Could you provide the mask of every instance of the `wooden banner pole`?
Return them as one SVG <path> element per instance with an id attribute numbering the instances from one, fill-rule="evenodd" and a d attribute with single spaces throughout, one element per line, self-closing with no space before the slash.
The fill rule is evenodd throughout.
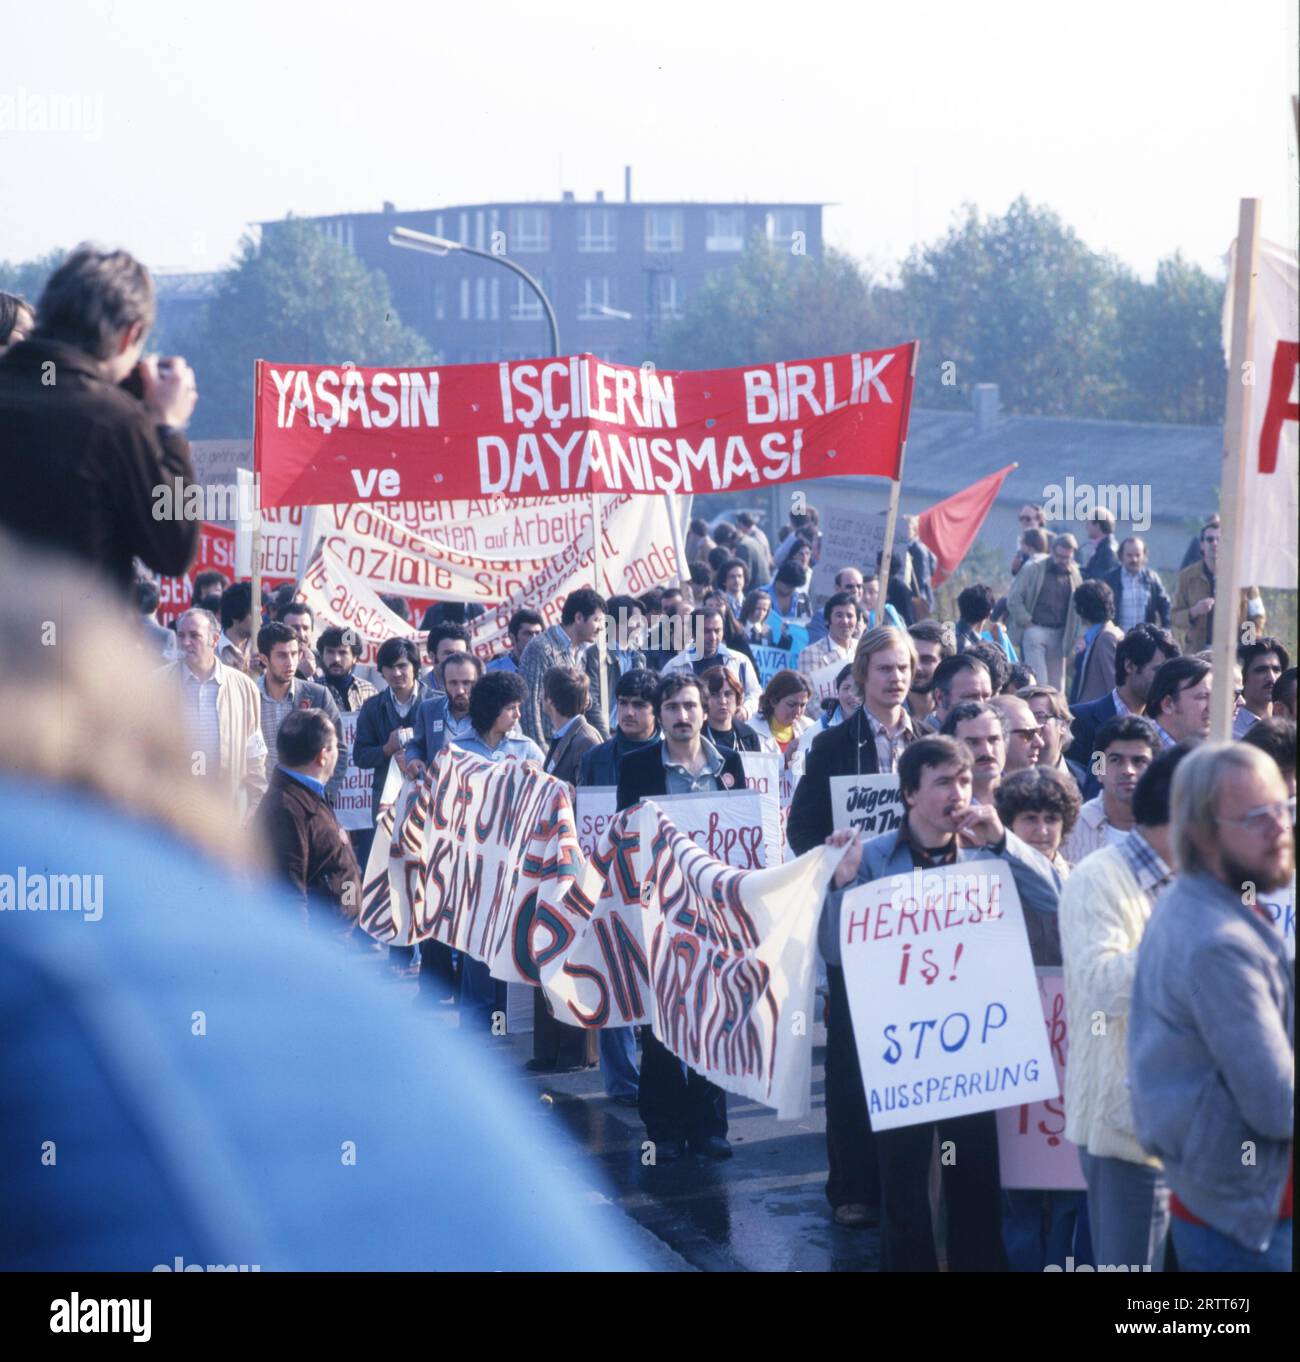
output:
<path id="1" fill-rule="evenodd" d="M 895 535 L 906 448 L 906 438 L 900 443 L 897 477 L 891 481 L 890 494 L 881 559 L 879 607 L 877 613 L 879 623 L 886 620 L 885 608 L 888 600 L 888 589 L 891 577 L 890 563 Z M 911 369 L 909 380 L 909 391 L 914 380 L 919 352 L 919 345 L 913 347 Z"/>
<path id="2" fill-rule="evenodd" d="M 1233 680 L 1238 642 L 1238 600 L 1241 587 L 1251 585 L 1239 582 L 1239 552 L 1252 392 L 1253 340 L 1256 295 L 1255 284 L 1260 233 L 1260 199 L 1241 199 L 1233 278 L 1233 305 L 1220 492 L 1221 531 L 1214 588 L 1213 633 L 1211 640 L 1213 672 L 1210 739 L 1223 742 L 1231 738 L 1234 691 Z"/>

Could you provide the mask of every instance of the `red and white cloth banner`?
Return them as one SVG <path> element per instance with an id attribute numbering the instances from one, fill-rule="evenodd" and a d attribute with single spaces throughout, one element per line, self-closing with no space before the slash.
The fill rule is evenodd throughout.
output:
<path id="1" fill-rule="evenodd" d="M 305 571 L 294 598 L 310 605 L 318 626 L 336 626 L 354 632 L 361 644 L 360 661 L 373 665 L 380 644 L 392 638 L 410 638 L 422 641 L 426 637 L 388 609 L 370 584 L 353 573 L 327 544 L 322 544 Z"/>
<path id="2" fill-rule="evenodd" d="M 193 581 L 199 573 L 210 569 L 222 572 L 230 582 L 235 578 L 235 530 L 205 521 L 201 526 L 199 545 L 195 560 L 187 574 L 176 577 L 164 577 L 159 580 L 160 600 L 158 611 L 159 622 L 168 625 L 190 606 L 193 595 Z"/>
<path id="3" fill-rule="evenodd" d="M 1254 382 L 1251 396 L 1241 523 L 1237 540 L 1240 584 L 1295 590 L 1297 579 L 1297 493 L 1300 470 L 1297 457 L 1300 426 L 1300 302 L 1296 251 L 1260 240 L 1257 264 L 1253 348 Z M 1226 357 L 1230 357 L 1236 250 L 1235 241 L 1227 257 L 1228 281 L 1223 310 L 1223 343 Z M 1229 382 L 1244 381 L 1242 376 L 1229 374 Z"/>
<path id="4" fill-rule="evenodd" d="M 254 458 L 263 508 L 393 500 L 420 494 L 445 499 L 497 496 L 516 498 L 597 492 L 642 494 L 747 490 L 809 478 L 854 475 L 897 478 L 913 388 L 916 342 L 890 349 L 716 371 L 660 371 L 608 363 L 590 355 L 496 364 L 392 369 L 256 362 Z"/>
<path id="5" fill-rule="evenodd" d="M 365 876 L 360 925 L 379 941 L 403 943 L 435 938 L 486 962 L 495 978 L 542 986 L 558 1020 L 587 1028 L 647 1023 L 671 1051 L 722 1088 L 774 1106 L 782 1119 L 806 1115 L 810 1091 L 814 940 L 823 894 L 842 852 L 820 847 L 783 866 L 746 871 L 727 866 L 674 826 L 666 812 L 650 801 L 616 814 L 589 860 L 580 851 L 567 786 L 543 773 L 536 762 L 488 761 L 451 748 L 440 754 L 421 782 L 406 784 L 394 808 L 381 815 Z"/>

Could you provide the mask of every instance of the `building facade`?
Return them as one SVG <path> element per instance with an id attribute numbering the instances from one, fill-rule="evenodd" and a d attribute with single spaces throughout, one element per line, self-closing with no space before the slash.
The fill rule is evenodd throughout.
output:
<path id="1" fill-rule="evenodd" d="M 388 279 L 394 305 L 403 322 L 431 340 L 442 363 L 476 363 L 545 356 L 550 350 L 549 330 L 540 303 L 525 281 L 492 262 L 452 252 L 442 259 L 394 247 L 387 240 L 394 227 L 403 226 L 510 258 L 538 279 L 555 309 L 564 353 L 590 352 L 608 360 L 636 364 L 655 357 L 656 343 L 664 328 L 681 316 L 688 299 L 709 273 L 734 267 L 753 234 L 800 254 L 820 256 L 822 249 L 822 204 L 805 203 L 714 203 L 607 201 L 601 193 L 588 203 L 567 192 L 560 201 L 487 203 L 401 213 L 386 202 L 382 211 L 307 218 Z M 277 223 L 266 221 L 263 233 L 275 232 Z"/>

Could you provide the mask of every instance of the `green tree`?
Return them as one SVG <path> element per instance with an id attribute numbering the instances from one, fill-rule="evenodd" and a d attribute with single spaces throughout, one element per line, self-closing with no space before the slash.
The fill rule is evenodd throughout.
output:
<path id="1" fill-rule="evenodd" d="M 770 244 L 757 232 L 734 269 L 711 273 L 688 301 L 683 318 L 664 334 L 655 359 L 665 367 L 687 369 L 723 368 L 882 347 L 908 338 L 895 329 L 894 300 L 890 292 L 873 283 L 861 265 L 843 253 L 828 248 L 821 258 L 797 255 Z"/>
<path id="2" fill-rule="evenodd" d="M 401 324 L 393 307 L 386 279 L 310 223 L 290 218 L 267 229 L 260 245 L 245 237 L 236 263 L 219 278 L 216 292 L 179 348 L 195 370 L 200 396 L 190 431 L 197 438 L 250 436 L 252 424 L 254 362 L 257 358 L 299 362 L 368 365 L 401 365 L 427 362 L 433 349 L 423 337 Z"/>
<path id="3" fill-rule="evenodd" d="M 1125 419 L 1194 424 L 1219 424 L 1223 419 L 1226 394 L 1226 369 L 1221 342 L 1221 316 L 1226 285 L 1176 254 L 1160 262 L 1152 285 L 1127 274 L 1118 281 L 1117 310 L 1120 338 L 1122 388 L 1107 415 Z"/>
<path id="4" fill-rule="evenodd" d="M 971 383 L 997 382 L 1005 409 L 1021 414 L 1104 416 L 1120 389 L 1116 298 L 1117 262 L 1092 252 L 1052 210 L 1034 207 L 1022 196 L 1000 217 L 982 218 L 975 207 L 937 243 L 915 250 L 900 270 L 903 313 L 921 339 L 917 400 L 919 406 L 950 408 L 966 406 Z"/>
<path id="5" fill-rule="evenodd" d="M 64 259 L 66 251 L 62 249 L 54 249 L 35 259 L 23 262 L 0 261 L 0 290 L 24 297 L 34 305 L 41 293 L 48 278 Z"/>

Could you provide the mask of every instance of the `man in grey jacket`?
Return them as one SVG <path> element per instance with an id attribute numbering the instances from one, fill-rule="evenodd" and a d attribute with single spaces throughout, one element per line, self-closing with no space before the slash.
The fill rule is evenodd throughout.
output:
<path id="1" fill-rule="evenodd" d="M 1146 1150 L 1163 1161 L 1171 1195 L 1172 1230 L 1180 1268 L 1192 1271 L 1291 1271 L 1291 1166 L 1294 1110 L 1294 976 L 1282 936 L 1256 897 L 1287 885 L 1294 871 L 1294 806 L 1275 762 L 1256 749 L 1241 743 L 1205 743 L 1185 759 L 1176 771 L 1171 796 L 1172 842 L 1179 878 L 1153 910 L 1140 948 L 1130 1014 L 1129 1069 L 1137 1137 Z"/>
<path id="2" fill-rule="evenodd" d="M 992 804 L 971 804 L 973 758 L 959 739 L 941 736 L 917 739 L 898 758 L 897 771 L 907 815 L 899 829 L 862 843 L 857 833 L 841 829 L 828 839 L 830 846 L 851 843 L 837 871 L 820 920 L 819 941 L 831 981 L 831 1015 L 849 1010 L 840 949 L 840 912 L 844 892 L 872 880 L 994 856 L 1007 862 L 1020 896 L 1030 943 L 1060 955 L 1056 912 L 1061 883 L 1045 858 L 1003 827 Z M 853 1171 L 845 1161 L 878 1158 L 881 1205 L 882 1271 L 936 1271 L 937 1263 L 928 1192 L 933 1138 L 956 1141 L 962 1152 L 958 1163 L 942 1168 L 947 1209 L 947 1263 L 952 1271 L 990 1271 L 1006 1266 L 1001 1234 L 1000 1184 L 995 1116 L 992 1111 L 881 1131 L 847 1149 L 837 1149 L 828 1141 L 832 1179 L 848 1181 Z M 831 1120 L 831 1107 L 861 1109 L 858 1125 L 870 1134 L 856 1045 L 845 1015 L 840 1017 L 835 1046 L 828 1039 L 826 1073 L 827 1129 L 854 1129 L 855 1121 Z"/>

